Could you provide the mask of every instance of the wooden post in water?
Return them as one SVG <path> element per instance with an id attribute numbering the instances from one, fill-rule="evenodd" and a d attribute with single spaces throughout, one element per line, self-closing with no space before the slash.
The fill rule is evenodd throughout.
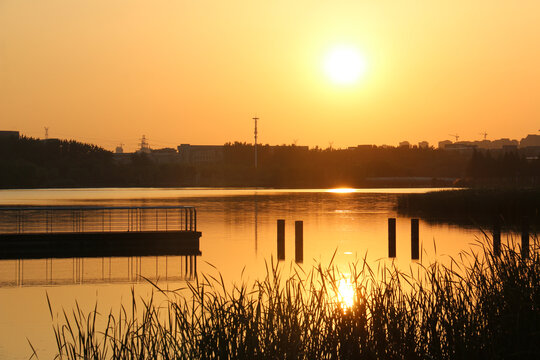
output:
<path id="1" fill-rule="evenodd" d="M 395 258 L 396 256 L 396 219 L 394 218 L 388 218 L 388 257 L 391 258 Z"/>
<path id="2" fill-rule="evenodd" d="M 414 218 L 412 219 L 411 220 L 411 259 L 416 260 L 420 259 L 419 258 L 419 220 L 415 218 Z"/>
<path id="3" fill-rule="evenodd" d="M 295 221 L 295 262 L 298 263 L 303 263 L 303 221 Z"/>
<path id="4" fill-rule="evenodd" d="M 500 256 L 501 248 L 501 232 L 500 223 L 498 218 L 495 218 L 493 228 L 493 252 L 494 256 Z"/>
<path id="5" fill-rule="evenodd" d="M 277 222 L 277 252 L 278 260 L 285 260 L 285 220 L 283 219 L 278 219 Z"/>
<path id="6" fill-rule="evenodd" d="M 521 250 L 521 254 L 523 258 L 528 258 L 529 256 L 529 225 L 528 220 L 527 218 L 523 218 L 522 223 L 522 235 Z"/>

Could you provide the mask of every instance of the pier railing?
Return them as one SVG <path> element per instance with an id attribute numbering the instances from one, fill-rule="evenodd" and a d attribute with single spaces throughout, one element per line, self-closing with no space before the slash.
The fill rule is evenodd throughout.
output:
<path id="1" fill-rule="evenodd" d="M 114 232 L 179 231 L 196 231 L 197 226 L 196 209 L 190 206 L 153 206 L 125 207 L 93 207 L 56 206 L 52 207 L 6 207 L 0 208 L 0 234 L 47 233 Z"/>

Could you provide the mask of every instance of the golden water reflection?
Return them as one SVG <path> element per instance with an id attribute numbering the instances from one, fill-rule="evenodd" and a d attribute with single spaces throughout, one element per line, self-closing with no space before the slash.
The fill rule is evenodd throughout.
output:
<path id="1" fill-rule="evenodd" d="M 402 270 L 415 269 L 430 262 L 433 254 L 444 260 L 469 248 L 481 232 L 443 224 L 430 224 L 420 220 L 421 263 L 410 261 L 410 218 L 398 217 L 394 209 L 397 194 L 407 192 L 425 192 L 429 189 L 352 189 L 342 188 L 329 190 L 193 189 L 146 189 L 0 190 L 0 205 L 70 205 L 125 206 L 191 205 L 197 208 L 197 229 L 202 231 L 200 246 L 201 253 L 193 273 L 202 274 L 218 272 L 228 284 L 243 281 L 242 274 L 247 282 L 265 278 L 267 266 L 276 256 L 276 219 L 285 219 L 285 261 L 281 262 L 284 269 L 295 261 L 295 221 L 303 220 L 303 271 L 308 273 L 318 264 L 332 264 L 344 270 L 339 274 L 354 273 L 348 264 L 366 261 L 373 270 L 386 264 L 394 264 Z M 56 308 L 71 309 L 76 300 L 82 308 L 91 309 L 97 301 L 106 309 L 128 301 L 134 287 L 138 296 L 145 296 L 155 289 L 148 283 L 127 274 L 138 273 L 150 279 L 158 278 L 164 281 L 159 284 L 167 289 L 185 288 L 186 263 L 159 258 L 157 269 L 155 259 L 144 259 L 135 261 L 124 259 L 101 259 L 76 261 L 71 260 L 51 261 L 24 261 L 24 266 L 19 266 L 16 260 L 0 263 L 0 280 L 5 279 L 6 283 L 0 286 L 0 314 L 3 324 L 0 328 L 0 359 L 28 359 L 27 337 L 39 350 L 40 358 L 53 358 L 55 342 L 50 330 L 51 323 L 46 297 L 47 293 Z M 333 287 L 336 293 L 335 300 L 344 308 L 350 308 L 355 300 L 355 277 L 339 275 Z M 397 255 L 396 259 L 388 259 L 387 217 L 396 217 Z M 109 268 L 115 276 L 122 281 L 109 281 Z"/>
<path id="2" fill-rule="evenodd" d="M 332 189 L 326 190 L 330 193 L 353 193 L 357 191 L 357 189 L 349 188 L 334 188 L 336 189 Z"/>
<path id="3" fill-rule="evenodd" d="M 338 301 L 345 310 L 351 309 L 353 307 L 354 303 L 356 290 L 354 285 L 350 282 L 350 274 L 345 275 L 345 277 L 339 280 L 337 292 Z"/>

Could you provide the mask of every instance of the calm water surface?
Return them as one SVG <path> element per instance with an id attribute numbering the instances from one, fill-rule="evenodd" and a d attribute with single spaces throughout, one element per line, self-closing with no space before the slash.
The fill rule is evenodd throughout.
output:
<path id="1" fill-rule="evenodd" d="M 174 289 L 182 287 L 198 273 L 216 274 L 217 269 L 229 283 L 257 279 L 265 274 L 265 263 L 276 259 L 276 219 L 286 219 L 286 268 L 294 262 L 294 220 L 304 220 L 304 270 L 320 262 L 327 263 L 334 257 L 334 263 L 346 270 L 347 264 L 366 256 L 373 265 L 387 262 L 387 218 L 396 216 L 394 209 L 397 194 L 429 191 L 434 189 L 366 189 L 350 191 L 307 190 L 213 189 L 63 189 L 59 190 L 0 190 L 0 205 L 97 205 L 104 206 L 137 205 L 149 206 L 162 205 L 194 205 L 198 212 L 198 230 L 202 232 L 200 248 L 203 254 L 194 262 L 185 257 L 163 257 L 25 260 L 0 261 L 0 359 L 27 358 L 32 354 L 27 339 L 31 341 L 41 359 L 51 358 L 56 352 L 46 294 L 51 300 L 55 313 L 63 309 L 72 309 L 76 303 L 89 311 L 97 301 L 104 313 L 130 302 L 132 287 L 140 297 L 152 292 L 152 286 L 140 276 L 158 283 L 160 287 Z M 420 231 L 423 263 L 435 257 L 444 260 L 474 246 L 475 242 L 484 238 L 480 231 L 444 225 L 431 225 L 420 220 Z M 410 219 L 399 217 L 397 221 L 397 265 L 406 269 L 418 265 L 410 261 Z"/>

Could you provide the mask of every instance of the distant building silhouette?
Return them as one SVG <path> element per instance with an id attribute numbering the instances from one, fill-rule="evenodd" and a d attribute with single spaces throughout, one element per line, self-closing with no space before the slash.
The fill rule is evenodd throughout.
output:
<path id="1" fill-rule="evenodd" d="M 179 156 L 182 162 L 189 164 L 214 163 L 222 161 L 224 156 L 224 146 L 220 145 L 200 145 L 182 144 L 177 147 Z"/>
<path id="2" fill-rule="evenodd" d="M 178 153 L 176 149 L 172 148 L 164 148 L 160 149 L 152 149 L 151 152 L 153 154 L 176 154 Z"/>
<path id="3" fill-rule="evenodd" d="M 540 152 L 540 135 L 529 134 L 525 138 L 521 139 L 520 144 L 520 152 L 524 154 L 530 160 L 538 159 Z"/>
<path id="4" fill-rule="evenodd" d="M 521 148 L 530 147 L 540 147 L 540 135 L 528 134 L 525 138 L 521 139 L 520 144 L 519 144 Z"/>
<path id="5" fill-rule="evenodd" d="M 371 150 L 377 147 L 374 145 L 368 144 L 364 144 L 362 145 L 357 145 L 355 148 L 358 150 Z"/>
<path id="6" fill-rule="evenodd" d="M 511 140 L 508 138 L 502 138 L 497 140 L 491 141 L 491 149 L 501 149 L 505 146 L 513 146 L 517 147 L 519 144 L 520 143 L 516 140 Z"/>
<path id="7" fill-rule="evenodd" d="M 150 155 L 149 153 L 149 157 L 158 163 L 179 163 L 183 162 L 179 154 L 176 149 L 172 148 L 164 148 L 160 149 L 152 149 Z"/>
<path id="8" fill-rule="evenodd" d="M 403 141 L 399 143 L 399 147 L 402 148 L 408 148 L 410 147 L 410 143 L 407 141 Z"/>
<path id="9" fill-rule="evenodd" d="M 502 138 L 492 141 L 488 140 L 474 141 L 462 141 L 452 142 L 448 140 L 440 141 L 439 144 L 439 149 L 442 149 L 452 151 L 471 151 L 475 149 L 484 150 L 503 150 L 507 151 L 511 149 L 516 149 L 520 143 L 516 140 L 512 140 L 508 138 Z"/>
<path id="10" fill-rule="evenodd" d="M 426 141 L 422 141 L 418 143 L 418 147 L 422 149 L 426 149 L 429 148 L 429 143 Z"/>
<path id="11" fill-rule="evenodd" d="M 20 137 L 19 132 L 20 131 L 0 131 L 0 139 L 4 139 L 13 138 L 17 139 Z"/>
<path id="12" fill-rule="evenodd" d="M 444 141 L 439 141 L 438 146 L 439 149 L 445 149 L 447 145 L 451 145 L 452 143 L 452 141 L 448 140 L 442 140 Z"/>
<path id="13" fill-rule="evenodd" d="M 464 141 L 459 141 L 454 143 L 445 145 L 444 150 L 449 151 L 456 151 L 463 154 L 472 153 L 476 148 L 477 150 L 477 145 L 470 142 Z"/>

